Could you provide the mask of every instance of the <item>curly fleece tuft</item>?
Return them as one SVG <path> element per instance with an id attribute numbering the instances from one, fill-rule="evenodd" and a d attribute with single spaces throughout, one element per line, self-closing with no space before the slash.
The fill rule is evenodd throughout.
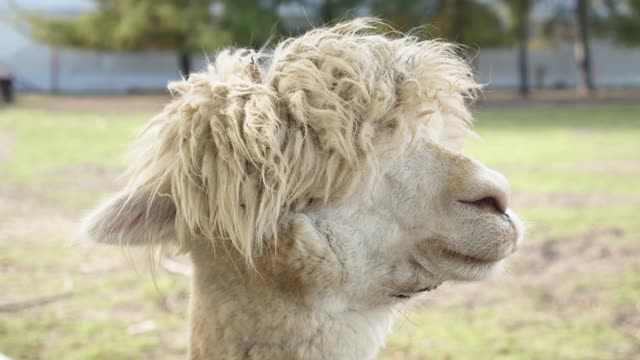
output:
<path id="1" fill-rule="evenodd" d="M 278 224 L 287 213 L 300 210 L 312 200 L 330 203 L 343 201 L 377 175 L 377 162 L 383 149 L 404 144 L 407 134 L 413 133 L 435 115 L 444 119 L 445 136 L 454 142 L 467 131 L 471 117 L 465 104 L 480 86 L 474 81 L 471 70 L 453 45 L 433 40 L 421 41 L 412 36 L 379 34 L 382 23 L 374 19 L 359 19 L 330 27 L 313 30 L 299 37 L 284 40 L 270 53 L 247 50 L 223 51 L 205 72 L 192 74 L 189 79 L 169 84 L 174 100 L 147 124 L 134 149 L 134 160 L 128 171 L 130 194 L 152 194 L 150 199 L 167 195 L 176 205 L 175 224 L 179 240 L 183 246 L 195 238 L 209 240 L 214 246 L 225 240 L 249 261 L 262 252 L 269 241 L 276 241 Z"/>

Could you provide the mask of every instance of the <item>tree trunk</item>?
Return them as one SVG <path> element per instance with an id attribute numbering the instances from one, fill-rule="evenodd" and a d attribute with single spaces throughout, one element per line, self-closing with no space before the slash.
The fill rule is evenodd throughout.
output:
<path id="1" fill-rule="evenodd" d="M 590 44 L 588 28 L 588 0 L 577 0 L 576 6 L 577 36 L 575 47 L 575 52 L 579 75 L 578 91 L 585 93 L 590 93 L 594 88 L 592 76 Z"/>
<path id="2" fill-rule="evenodd" d="M 188 79 L 191 72 L 191 53 L 187 50 L 180 50 L 178 56 L 180 72 L 182 76 L 186 79 Z"/>
<path id="3" fill-rule="evenodd" d="M 526 97 L 529 95 L 530 90 L 529 86 L 528 61 L 528 55 L 527 42 L 525 39 L 524 42 L 520 39 L 518 60 L 519 66 L 519 92 L 521 96 Z"/>
<path id="4" fill-rule="evenodd" d="M 528 96 L 530 91 L 529 82 L 528 50 L 529 30 L 529 18 L 528 20 L 530 5 L 529 0 L 523 0 L 523 3 L 519 9 L 518 20 L 518 38 L 519 50 L 518 55 L 519 77 L 519 94 L 524 97 Z"/>
<path id="5" fill-rule="evenodd" d="M 50 64 L 50 91 L 53 93 L 59 93 L 59 82 L 60 84 L 59 78 L 60 74 L 59 53 L 59 48 L 55 47 L 51 49 Z"/>

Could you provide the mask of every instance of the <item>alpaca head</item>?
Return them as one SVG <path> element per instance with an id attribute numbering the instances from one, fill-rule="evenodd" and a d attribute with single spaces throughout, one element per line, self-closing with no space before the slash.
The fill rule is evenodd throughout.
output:
<path id="1" fill-rule="evenodd" d="M 176 98 L 147 125 L 136 147 L 136 156 L 129 170 L 129 186 L 89 216 L 85 230 L 99 242 L 152 246 L 169 242 L 209 258 L 199 263 L 220 263 L 232 258 L 235 272 L 239 263 L 249 273 L 255 271 L 272 289 L 309 304 L 361 308 L 391 304 L 434 287 L 447 280 L 476 280 L 485 277 L 516 249 L 524 233 L 519 220 L 509 208 L 509 185 L 504 177 L 458 151 L 471 119 L 465 103 L 478 88 L 468 67 L 451 45 L 403 36 L 387 37 L 372 31 L 380 24 L 369 20 L 356 20 L 282 42 L 269 54 L 241 51 L 221 53 L 207 71 L 170 86 Z"/>

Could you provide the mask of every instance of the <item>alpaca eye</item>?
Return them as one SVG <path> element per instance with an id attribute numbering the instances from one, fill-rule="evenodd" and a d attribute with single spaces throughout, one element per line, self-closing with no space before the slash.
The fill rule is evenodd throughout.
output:
<path id="1" fill-rule="evenodd" d="M 307 206 L 311 206 L 312 205 L 314 200 L 313 199 L 309 199 L 308 204 L 307 202 Z"/>

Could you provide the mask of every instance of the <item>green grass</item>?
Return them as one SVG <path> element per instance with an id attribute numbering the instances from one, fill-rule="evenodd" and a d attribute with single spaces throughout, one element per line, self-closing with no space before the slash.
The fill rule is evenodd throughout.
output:
<path id="1" fill-rule="evenodd" d="M 14 184 L 41 184 L 64 175 L 63 171 L 68 167 L 94 165 L 109 167 L 121 167 L 124 163 L 124 156 L 127 146 L 136 135 L 136 129 L 140 128 L 149 117 L 145 115 L 121 115 L 65 112 L 50 112 L 39 110 L 10 109 L 0 112 L 0 130 L 6 131 L 14 137 L 16 142 L 11 158 L 0 167 L 8 178 L 4 180 Z"/>
<path id="2" fill-rule="evenodd" d="M 640 352 L 640 267 L 632 254 L 640 254 L 638 210 L 640 201 L 640 106 L 596 106 L 581 108 L 482 110 L 475 129 L 483 141 L 471 141 L 465 150 L 489 166 L 507 174 L 514 190 L 517 210 L 530 225 L 528 244 L 508 268 L 517 281 L 501 283 L 500 279 L 484 284 L 469 295 L 453 296 L 413 313 L 399 324 L 381 358 L 396 359 L 611 359 L 636 358 Z M 14 313 L 0 313 L 0 352 L 18 359 L 94 359 L 183 358 L 186 344 L 186 301 L 189 283 L 183 278 L 159 272 L 154 283 L 147 271 L 137 271 L 120 249 L 81 250 L 68 244 L 74 217 L 108 192 L 110 183 L 124 164 L 123 155 L 137 131 L 151 114 L 109 114 L 44 111 L 14 107 L 0 112 L 0 132 L 14 139 L 10 157 L 0 165 L 0 197 L 12 202 L 9 207 L 0 205 L 0 232 L 0 299 L 25 299 L 57 292 L 65 281 L 72 281 L 74 294 L 70 299 Z M 127 334 L 128 326 L 149 319 L 155 321 L 156 330 L 134 336 Z M 542 246 L 571 247 L 558 259 L 544 260 Z M 168 310 L 166 303 L 177 296 L 178 309 Z M 10 228 L 16 220 L 24 230 L 13 233 Z M 429 295 L 436 299 L 449 293 L 437 291 Z"/>
<path id="3" fill-rule="evenodd" d="M 151 114 L 128 114 L 124 115 L 89 113 L 61 112 L 25 109 L 10 109 L 0 112 L 0 131 L 9 134 L 15 142 L 8 161 L 0 162 L 0 181 L 6 185 L 28 190 L 31 198 L 66 210 L 83 209 L 94 203 L 96 198 L 105 196 L 114 180 L 126 163 L 126 154 L 128 147 L 146 121 L 150 118 Z M 87 180 L 90 184 L 76 183 L 77 179 Z"/>
<path id="4" fill-rule="evenodd" d="M 411 318 L 414 323 L 427 324 L 420 327 L 415 326 L 409 331 L 401 327 L 398 334 L 391 339 L 389 348 L 399 348 L 416 357 L 423 356 L 433 359 L 561 359 L 613 358 L 610 345 L 626 340 L 624 335 L 614 331 L 600 313 L 565 321 L 547 315 L 531 302 L 518 302 L 499 307 L 466 309 L 459 307 L 447 308 L 445 312 L 425 311 L 420 315 Z"/>
<path id="5" fill-rule="evenodd" d="M 503 168 L 509 175 L 515 189 L 547 191 L 566 191 L 569 184 L 572 191 L 597 191 L 602 190 L 624 192 L 633 191 L 635 195 L 640 195 L 638 186 L 631 186 L 634 178 L 640 174 L 640 167 L 629 169 L 628 176 L 589 169 L 594 163 L 615 161 L 636 160 L 640 162 L 640 146 L 638 146 L 638 137 L 640 125 L 640 107 L 622 106 L 618 107 L 597 107 L 556 110 L 549 109 L 537 110 L 499 111 L 480 114 L 475 130 L 481 135 L 482 141 L 472 141 L 467 149 L 486 165 Z"/>

